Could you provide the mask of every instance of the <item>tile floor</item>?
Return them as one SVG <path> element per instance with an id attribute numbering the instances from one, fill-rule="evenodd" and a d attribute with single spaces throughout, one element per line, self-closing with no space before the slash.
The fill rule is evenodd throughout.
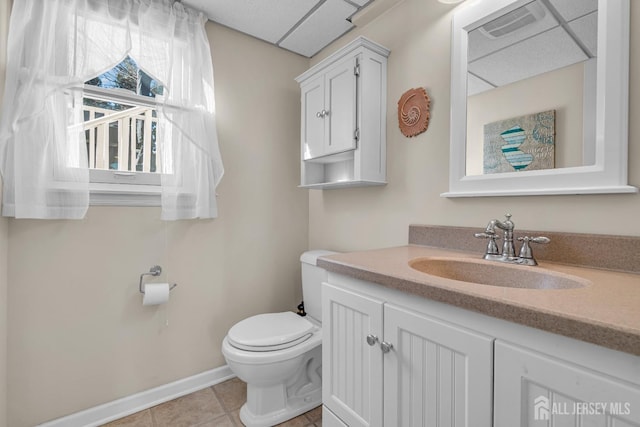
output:
<path id="1" fill-rule="evenodd" d="M 244 425 L 239 419 L 239 409 L 246 400 L 246 384 L 239 379 L 235 378 L 216 385 L 173 400 L 104 425 L 102 427 L 240 427 Z M 285 427 L 322 427 L 321 406 L 279 425 Z"/>

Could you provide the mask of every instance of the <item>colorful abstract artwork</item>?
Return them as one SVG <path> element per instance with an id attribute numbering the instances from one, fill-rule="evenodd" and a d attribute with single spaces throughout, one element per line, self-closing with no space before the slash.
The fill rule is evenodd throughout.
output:
<path id="1" fill-rule="evenodd" d="M 530 170 L 551 169 L 555 167 L 555 110 L 538 113 L 499 121 L 484 125 L 484 146 L 483 169 L 484 174 L 489 174 Z"/>

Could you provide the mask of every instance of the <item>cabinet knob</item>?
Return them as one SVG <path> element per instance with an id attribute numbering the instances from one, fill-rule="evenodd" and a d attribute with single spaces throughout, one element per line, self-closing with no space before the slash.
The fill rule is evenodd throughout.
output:
<path id="1" fill-rule="evenodd" d="M 383 353 L 387 353 L 393 349 L 393 345 L 392 344 L 385 341 L 383 341 L 380 345 L 381 349 Z"/>
<path id="2" fill-rule="evenodd" d="M 316 117 L 321 118 L 323 117 L 322 112 L 317 112 L 316 115 Z"/>
<path id="3" fill-rule="evenodd" d="M 366 337 L 367 344 L 370 346 L 374 346 L 378 341 L 378 337 L 374 335 L 370 334 Z"/>
<path id="4" fill-rule="evenodd" d="M 316 113 L 316 117 L 320 118 L 324 118 L 325 116 L 329 115 L 329 111 L 323 109 L 322 111 Z"/>

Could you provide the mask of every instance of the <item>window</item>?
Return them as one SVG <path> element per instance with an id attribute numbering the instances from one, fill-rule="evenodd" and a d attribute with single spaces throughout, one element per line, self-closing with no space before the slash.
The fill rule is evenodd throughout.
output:
<path id="1" fill-rule="evenodd" d="M 161 161 L 158 140 L 158 123 L 160 119 L 155 103 L 162 98 L 164 91 L 163 85 L 139 67 L 135 60 L 128 56 L 124 60 L 111 69 L 85 82 L 83 104 L 85 140 L 87 149 L 93 204 L 123 204 L 122 196 L 128 193 L 136 194 L 134 202 L 125 204 L 148 204 L 149 200 L 145 203 L 140 203 L 140 194 L 145 193 L 156 193 L 157 189 L 148 186 L 160 186 Z M 119 195 L 116 199 L 112 198 L 115 193 Z M 129 187 L 133 185 L 147 187 Z"/>
<path id="2" fill-rule="evenodd" d="M 113 2 L 76 0 L 20 0 L 12 8 L 8 51 L 15 53 L 8 58 L 6 70 L 6 88 L 0 125 L 0 172 L 3 177 L 3 215 L 19 218 L 78 219 L 85 217 L 89 204 L 161 205 L 161 219 L 173 220 L 217 217 L 216 187 L 224 172 L 217 140 L 212 60 L 205 27 L 206 18 L 203 13 L 170 0 Z"/>

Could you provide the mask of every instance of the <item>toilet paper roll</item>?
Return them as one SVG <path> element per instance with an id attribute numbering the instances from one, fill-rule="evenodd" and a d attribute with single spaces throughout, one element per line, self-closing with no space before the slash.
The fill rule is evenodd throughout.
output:
<path id="1" fill-rule="evenodd" d="M 167 283 L 152 283 L 148 284 L 145 284 L 144 287 L 143 306 L 156 305 L 166 303 L 169 299 L 170 289 L 170 285 Z"/>

